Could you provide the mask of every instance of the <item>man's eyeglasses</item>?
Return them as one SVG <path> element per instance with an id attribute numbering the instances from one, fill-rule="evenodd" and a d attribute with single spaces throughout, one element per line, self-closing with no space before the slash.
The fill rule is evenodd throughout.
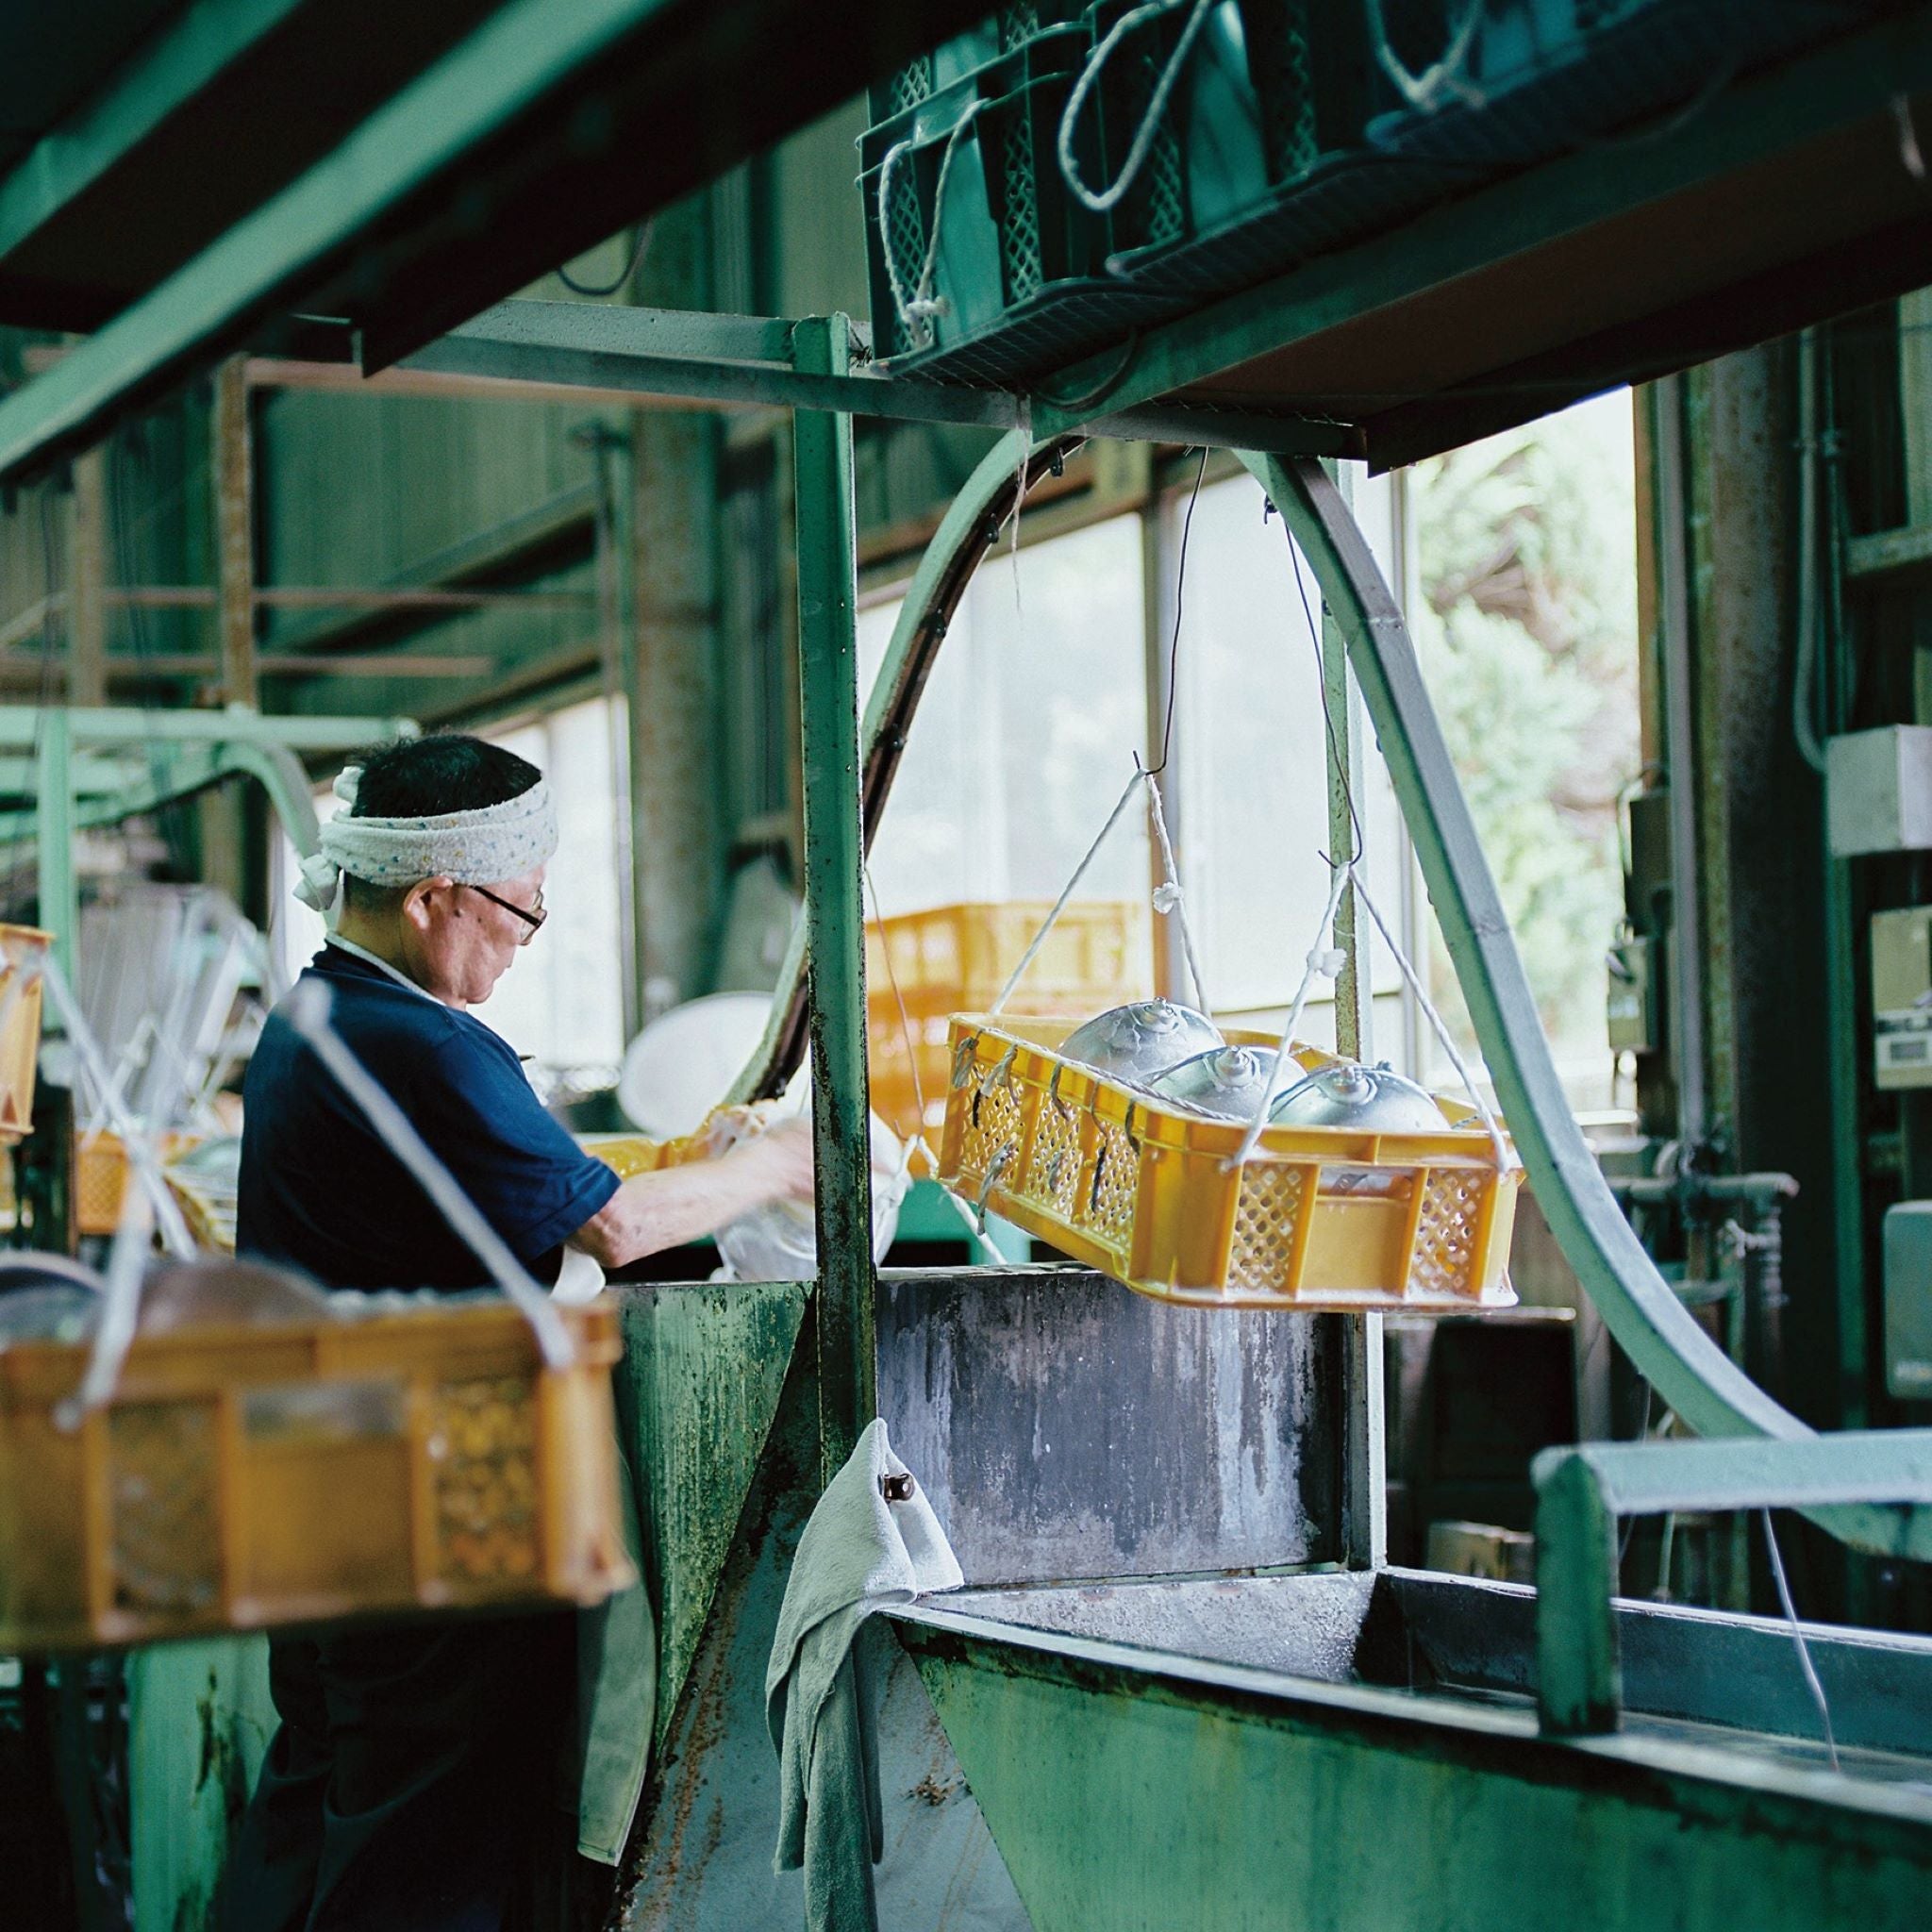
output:
<path id="1" fill-rule="evenodd" d="M 514 914 L 528 928 L 519 937 L 518 945 L 527 945 L 541 927 L 548 914 L 542 904 L 541 892 L 531 908 L 520 907 L 479 885 L 469 885 L 467 889 L 473 891 L 502 908 Z"/>

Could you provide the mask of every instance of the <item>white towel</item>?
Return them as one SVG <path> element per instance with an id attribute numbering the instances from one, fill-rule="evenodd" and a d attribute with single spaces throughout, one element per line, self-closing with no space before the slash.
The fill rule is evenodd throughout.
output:
<path id="1" fill-rule="evenodd" d="M 881 1479 L 910 1474 L 891 1449 L 883 1421 L 874 1419 L 810 1515 L 792 1562 L 767 1675 L 768 1724 L 781 1761 L 781 1813 L 775 1869 L 805 1869 L 808 1926 L 814 1932 L 873 1932 L 876 1924 L 871 1868 L 884 1847 L 865 1647 L 854 1642 L 865 1619 L 881 1607 L 963 1586 L 963 1574 L 922 1487 L 902 1503 L 885 1500 Z"/>

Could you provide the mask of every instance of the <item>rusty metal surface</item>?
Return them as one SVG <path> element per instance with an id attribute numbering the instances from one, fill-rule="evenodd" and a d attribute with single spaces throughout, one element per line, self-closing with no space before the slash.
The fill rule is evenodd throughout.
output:
<path id="1" fill-rule="evenodd" d="M 887 1274 L 881 1280 L 877 1308 L 879 1405 L 898 1451 L 925 1485 L 972 1585 L 1249 1570 L 1331 1560 L 1340 1556 L 1342 1403 L 1339 1321 L 1292 1313 L 1210 1313 L 1158 1305 L 1084 1270 L 1038 1268 L 952 1275 Z"/>
<path id="2" fill-rule="evenodd" d="M 813 1351 L 808 1341 L 798 1352 L 780 1413 L 695 1655 L 686 1692 L 653 1775 L 610 1926 L 633 1932 L 794 1932 L 804 1922 L 802 1875 L 772 1870 L 778 1818 L 779 1770 L 765 1722 L 764 1679 L 786 1575 L 817 1486 L 819 1449 Z M 875 1873 L 879 1924 L 890 1932 L 1031 1932 L 1028 1919 L 913 1666 L 880 1627 L 874 1635 L 891 1656 L 878 1719 L 886 1849 Z"/>

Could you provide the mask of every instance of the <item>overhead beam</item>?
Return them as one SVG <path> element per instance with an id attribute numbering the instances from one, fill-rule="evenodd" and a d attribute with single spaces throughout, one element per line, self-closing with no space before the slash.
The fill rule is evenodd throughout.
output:
<path id="1" fill-rule="evenodd" d="M 796 367 L 791 347 L 800 324 L 782 320 L 521 299 L 503 303 L 410 355 L 398 367 L 452 377 L 549 386 L 587 396 L 622 392 L 730 407 L 763 406 L 826 411 L 882 420 L 1012 429 L 1043 404 L 1003 391 L 889 376 L 864 367 L 836 375 Z M 1344 456 L 1357 453 L 1360 439 L 1351 425 L 1295 414 L 1150 401 L 1125 410 L 1108 403 L 1074 411 L 1067 433 L 1267 450 L 1278 454 Z"/>
<path id="2" fill-rule="evenodd" d="M 294 11 L 303 0 L 197 0 L 118 70 L 108 84 L 47 133 L 0 180 L 0 260 L 76 201 L 230 64 Z"/>
<path id="3" fill-rule="evenodd" d="M 642 393 L 633 389 L 597 389 L 542 380 L 516 380 L 442 373 L 406 362 L 367 375 L 352 364 L 277 358 L 249 358 L 245 365 L 246 379 L 253 388 L 316 393 L 533 404 L 634 410 L 730 408 L 741 406 L 683 397 Z"/>
<path id="4" fill-rule="evenodd" d="M 425 679 L 475 678 L 492 674 L 498 660 L 484 655 L 349 653 L 337 654 L 258 653 L 254 664 L 259 677 L 390 676 Z M 149 683 L 158 678 L 222 678 L 225 669 L 224 660 L 213 654 L 151 653 L 108 655 L 99 671 L 103 689 Z M 75 695 L 67 664 L 29 655 L 0 654 L 0 679 L 15 690 L 38 690 L 43 681 L 68 687 L 74 703 L 99 703 L 101 697 Z"/>
<path id="5" fill-rule="evenodd" d="M 97 438 L 116 418 L 221 349 L 246 322 L 259 315 L 519 113 L 579 73 L 670 4 L 670 0 L 511 0 L 496 15 L 349 134 L 335 150 L 58 363 L 0 403 L 0 478 L 45 467 Z"/>

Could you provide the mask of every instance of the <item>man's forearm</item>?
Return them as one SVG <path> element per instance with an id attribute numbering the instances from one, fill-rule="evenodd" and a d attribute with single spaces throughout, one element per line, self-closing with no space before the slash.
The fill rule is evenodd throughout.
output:
<path id="1" fill-rule="evenodd" d="M 625 1181 L 608 1204 L 572 1238 L 571 1245 L 583 1249 L 606 1268 L 619 1267 L 648 1255 L 700 1240 L 772 1199 L 779 1191 L 754 1143 L 715 1159 L 635 1175 Z"/>

